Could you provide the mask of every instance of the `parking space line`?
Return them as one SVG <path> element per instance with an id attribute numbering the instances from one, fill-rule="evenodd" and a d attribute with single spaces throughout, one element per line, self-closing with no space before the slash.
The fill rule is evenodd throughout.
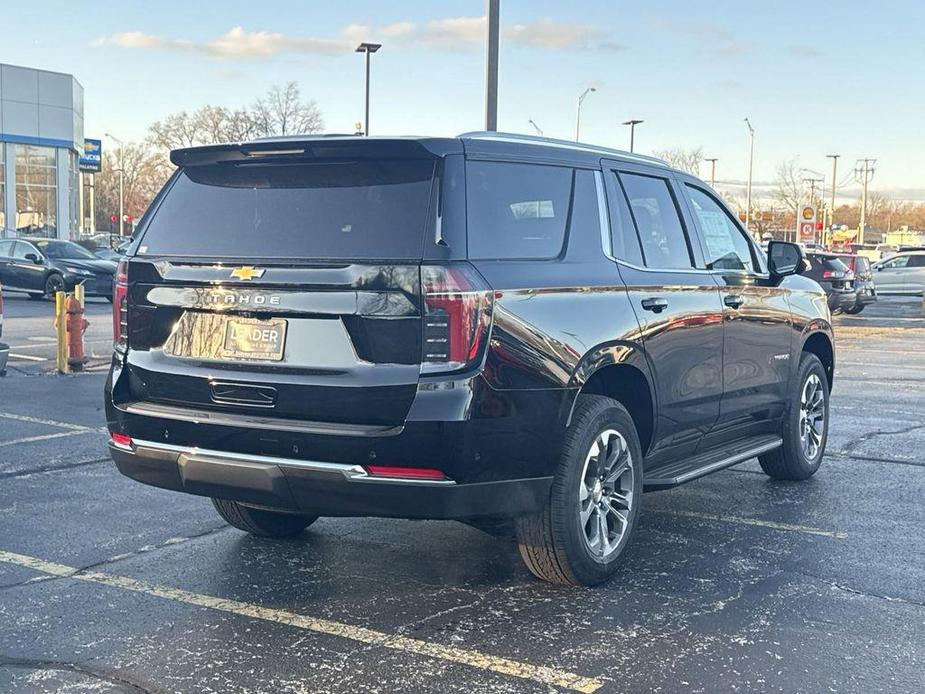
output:
<path id="1" fill-rule="evenodd" d="M 30 355 L 25 355 L 17 353 L 10 352 L 8 356 L 11 359 L 17 359 L 29 361 L 40 362 L 48 361 L 50 359 L 43 357 L 38 357 Z"/>
<path id="2" fill-rule="evenodd" d="M 41 424 L 59 428 L 83 431 L 99 431 L 93 427 L 90 427 L 67 422 L 63 422 L 59 421 L 0 411 L 0 418 L 8 419 L 35 424 Z"/>
<path id="3" fill-rule="evenodd" d="M 74 579 L 116 588 L 186 604 L 271 622 L 321 634 L 339 637 L 374 646 L 379 646 L 406 653 L 426 656 L 531 681 L 548 686 L 555 686 L 587 694 L 593 694 L 605 684 L 600 678 L 586 677 L 555 668 L 540 666 L 486 654 L 474 650 L 444 645 L 295 613 L 290 611 L 205 595 L 117 575 L 92 571 L 82 572 L 76 568 L 25 555 L 0 550 L 0 561 L 34 570 L 52 576 Z"/>
<path id="4" fill-rule="evenodd" d="M 50 434 L 40 435 L 5 441 L 0 441 L 0 447 L 5 447 L 14 445 L 30 443 L 79 435 L 84 435 L 90 433 L 99 433 L 91 429 L 84 429 L 82 430 L 71 430 Z"/>
<path id="5" fill-rule="evenodd" d="M 781 523 L 756 519 L 724 515 L 719 515 L 697 512 L 673 510 L 653 510 L 652 512 L 736 524 L 763 527 L 775 530 L 796 532 L 842 540 L 847 539 L 848 535 L 842 531 L 835 531 L 801 525 Z"/>

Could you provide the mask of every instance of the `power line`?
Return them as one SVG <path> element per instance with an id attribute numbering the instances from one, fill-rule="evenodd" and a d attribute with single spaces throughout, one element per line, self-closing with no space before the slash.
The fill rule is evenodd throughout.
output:
<path id="1" fill-rule="evenodd" d="M 860 215 L 858 241 L 862 244 L 865 242 L 866 220 L 868 193 L 868 185 L 874 176 L 876 159 L 866 158 L 857 160 L 854 173 L 856 182 L 862 184 L 862 194 Z"/>

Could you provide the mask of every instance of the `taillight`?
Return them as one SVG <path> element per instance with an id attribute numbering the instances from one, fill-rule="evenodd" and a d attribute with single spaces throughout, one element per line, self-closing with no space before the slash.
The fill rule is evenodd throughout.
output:
<path id="1" fill-rule="evenodd" d="M 489 286 L 474 269 L 467 265 L 422 266 L 421 277 L 424 299 L 424 320 L 422 373 L 434 373 L 461 370 L 471 366 L 481 357 L 483 346 L 490 330 L 493 295 Z"/>
<path id="2" fill-rule="evenodd" d="M 824 270 L 821 276 L 825 279 L 840 279 L 845 277 L 845 273 L 838 271 Z"/>
<path id="3" fill-rule="evenodd" d="M 442 471 L 435 469 L 423 468 L 377 466 L 371 465 L 366 467 L 368 474 L 373 477 L 380 477 L 401 479 L 443 481 L 447 479 Z"/>
<path id="4" fill-rule="evenodd" d="M 128 285 L 128 261 L 124 259 L 119 262 L 114 278 L 112 307 L 113 313 L 113 339 L 115 347 L 121 349 L 127 348 L 128 342 L 128 309 L 127 305 Z"/>
<path id="5" fill-rule="evenodd" d="M 125 449 L 129 449 L 133 448 L 133 441 L 131 437 L 127 435 L 119 433 L 110 433 L 110 439 L 111 443 L 116 446 Z"/>

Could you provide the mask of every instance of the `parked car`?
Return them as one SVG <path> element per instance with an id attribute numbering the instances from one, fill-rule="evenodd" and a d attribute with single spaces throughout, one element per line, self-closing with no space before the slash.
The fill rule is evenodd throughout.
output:
<path id="1" fill-rule="evenodd" d="M 83 283 L 87 296 L 112 297 L 112 286 L 116 263 L 98 258 L 92 253 L 76 243 L 60 240 L 32 238 L 0 239 L 0 280 L 8 290 L 26 292 L 33 298 L 53 297 L 57 291 L 72 291 L 76 284 Z"/>
<path id="2" fill-rule="evenodd" d="M 867 257 L 857 254 L 840 254 L 836 256 L 845 264 L 854 276 L 853 285 L 855 296 L 854 304 L 844 309 L 847 314 L 858 314 L 869 304 L 876 302 L 877 294 L 871 263 Z"/>
<path id="3" fill-rule="evenodd" d="M 115 348 L 105 396 L 112 457 L 121 472 L 143 483 L 209 497 L 226 522 L 251 534 L 276 537 L 299 534 L 320 516 L 374 516 L 462 520 L 486 529 L 512 518 L 523 559 L 537 577 L 566 584 L 593 585 L 611 577 L 637 523 L 642 491 L 669 488 L 757 456 L 764 471 L 774 479 L 805 480 L 818 470 L 826 442 L 835 348 L 825 295 L 817 283 L 801 275 L 804 259 L 799 245 L 771 241 L 767 260 L 724 202 L 704 182 L 651 158 L 570 142 L 495 133 L 471 133 L 455 138 L 293 137 L 174 151 L 170 158 L 178 168 L 139 227 L 137 244 L 119 267 L 113 308 Z"/>
<path id="4" fill-rule="evenodd" d="M 925 292 L 925 251 L 903 251 L 885 260 L 873 264 L 873 269 L 878 291 L 883 294 L 908 294 L 922 296 Z"/>
<path id="5" fill-rule="evenodd" d="M 854 275 L 848 266 L 833 253 L 809 253 L 807 257 L 810 265 L 809 269 L 805 271 L 804 275 L 816 281 L 826 293 L 829 308 L 832 313 L 840 313 L 854 307 L 856 302 L 856 295 L 854 287 Z"/>
<path id="6" fill-rule="evenodd" d="M 0 341 L 0 376 L 6 375 L 6 367 L 10 350 L 8 345 Z M 0 338 L 2 338 L 3 328 L 3 292 L 2 283 L 0 283 Z"/>

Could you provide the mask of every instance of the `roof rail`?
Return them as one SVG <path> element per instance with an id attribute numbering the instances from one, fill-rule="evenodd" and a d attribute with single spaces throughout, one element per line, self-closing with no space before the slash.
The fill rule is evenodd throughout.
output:
<path id="1" fill-rule="evenodd" d="M 670 167 L 665 161 L 656 157 L 628 152 L 574 141 L 564 140 L 535 135 L 489 131 L 471 131 L 457 135 L 461 139 L 484 140 L 494 140 L 506 142 L 573 149 L 600 154 L 606 156 L 615 156 L 626 159 L 636 160 L 665 167 Z"/>

